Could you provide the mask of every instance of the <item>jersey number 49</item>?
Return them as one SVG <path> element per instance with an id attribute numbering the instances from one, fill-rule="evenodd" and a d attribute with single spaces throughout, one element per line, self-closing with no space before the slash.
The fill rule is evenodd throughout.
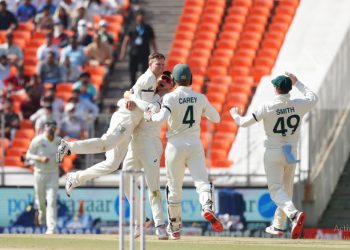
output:
<path id="1" fill-rule="evenodd" d="M 290 129 L 292 129 L 291 135 L 296 131 L 299 125 L 300 121 L 300 116 L 295 114 L 296 115 L 292 115 L 286 118 L 286 123 L 284 117 L 279 117 L 273 129 L 273 132 L 282 134 L 282 136 L 286 136 L 288 131 L 288 127 Z M 288 125 L 287 126 L 287 129 L 286 126 L 284 125 Z"/>

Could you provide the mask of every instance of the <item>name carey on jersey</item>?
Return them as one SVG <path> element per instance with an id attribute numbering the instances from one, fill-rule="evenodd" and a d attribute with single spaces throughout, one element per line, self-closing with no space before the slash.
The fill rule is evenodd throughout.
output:
<path id="1" fill-rule="evenodd" d="M 179 98 L 179 104 L 194 103 L 196 103 L 197 99 L 197 97 L 187 97 L 185 98 Z"/>
<path id="2" fill-rule="evenodd" d="M 294 107 L 286 107 L 288 108 L 278 109 L 276 111 L 276 115 L 281 115 L 290 113 L 294 113 L 295 111 Z"/>

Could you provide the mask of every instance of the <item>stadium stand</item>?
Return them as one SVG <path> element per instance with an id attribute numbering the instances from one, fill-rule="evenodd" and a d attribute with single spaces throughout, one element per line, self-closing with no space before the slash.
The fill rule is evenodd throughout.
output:
<path id="1" fill-rule="evenodd" d="M 232 167 L 232 161 L 228 160 L 228 154 L 235 137 L 227 135 L 237 133 L 237 128 L 227 111 L 233 106 L 239 106 L 244 113 L 249 105 L 254 91 L 262 76 L 270 74 L 272 68 L 299 3 L 298 0 L 279 1 L 269 0 L 244 0 L 224 1 L 205 0 L 201 1 L 185 1 L 184 6 L 169 54 L 167 67 L 171 69 L 176 63 L 188 63 L 191 67 L 193 74 L 193 89 L 200 91 L 206 88 L 206 95 L 221 114 L 223 121 L 214 128 L 211 142 L 207 141 L 208 136 L 202 136 L 202 141 L 205 147 L 210 143 L 211 148 L 207 155 L 209 167 Z M 202 135 L 208 132 L 202 129 Z"/>

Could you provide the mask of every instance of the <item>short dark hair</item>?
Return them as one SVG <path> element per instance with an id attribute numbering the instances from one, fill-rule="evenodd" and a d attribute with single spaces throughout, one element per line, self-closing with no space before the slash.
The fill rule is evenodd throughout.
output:
<path id="1" fill-rule="evenodd" d="M 150 54 L 148 58 L 148 61 L 150 61 L 154 59 L 164 59 L 165 61 L 165 57 L 162 53 L 156 52 L 154 52 Z"/>

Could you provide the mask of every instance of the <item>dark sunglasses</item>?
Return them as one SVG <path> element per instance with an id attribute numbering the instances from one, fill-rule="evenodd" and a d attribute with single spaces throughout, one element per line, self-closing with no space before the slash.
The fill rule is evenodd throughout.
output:
<path id="1" fill-rule="evenodd" d="M 171 82 L 171 80 L 168 76 L 164 75 L 163 75 L 162 74 L 161 79 L 167 83 L 168 84 L 172 83 Z"/>

